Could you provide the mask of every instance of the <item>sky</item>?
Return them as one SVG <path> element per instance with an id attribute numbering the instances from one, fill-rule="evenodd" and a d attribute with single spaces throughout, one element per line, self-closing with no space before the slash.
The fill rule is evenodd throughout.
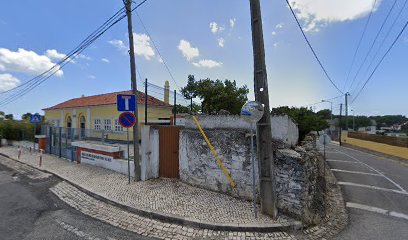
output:
<path id="1" fill-rule="evenodd" d="M 138 88 L 142 90 L 141 80 L 147 78 L 152 83 L 163 87 L 167 79 L 171 88 L 178 90 L 186 84 L 188 75 L 193 74 L 198 79 L 206 78 L 235 80 L 239 86 L 247 85 L 250 90 L 249 100 L 253 100 L 253 59 L 249 0 L 179 0 L 175 1 L 161 0 L 149 0 L 133 14 L 133 29 L 135 42 Z M 336 85 L 344 92 L 350 91 L 350 107 L 356 115 L 408 114 L 408 83 L 407 79 L 408 33 L 405 31 L 356 100 L 352 101 L 381 57 L 394 40 L 408 19 L 408 7 L 401 9 L 407 0 L 396 0 L 395 6 L 369 53 L 371 46 L 394 1 L 376 0 L 290 0 L 305 33 L 326 70 Z M 80 0 L 62 1 L 40 0 L 4 1 L 0 10 L 0 102 L 11 93 L 1 93 L 25 82 L 47 70 L 62 58 L 105 21 L 123 6 L 122 0 Z M 261 0 L 270 103 L 272 107 L 285 106 L 312 106 L 316 110 L 331 108 L 329 103 L 312 104 L 341 95 L 328 80 L 307 45 L 285 1 L 281 0 Z M 39 112 L 43 109 L 73 98 L 130 89 L 130 76 L 127 25 L 126 18 L 110 29 L 80 55 L 49 79 L 15 102 L 0 107 L 1 111 L 14 114 L 17 119 L 27 112 Z M 338 112 L 339 104 L 344 101 L 344 96 L 333 100 L 333 111 Z M 364 28 L 372 10 L 371 17 L 358 51 L 356 50 Z M 164 66 L 163 59 L 174 77 L 174 82 Z M 369 69 L 368 66 L 378 49 L 379 53 Z M 367 59 L 360 72 L 356 75 L 365 58 Z M 397 20 L 398 12 L 402 9 L 402 13 Z M 143 28 L 142 21 L 148 31 Z"/>

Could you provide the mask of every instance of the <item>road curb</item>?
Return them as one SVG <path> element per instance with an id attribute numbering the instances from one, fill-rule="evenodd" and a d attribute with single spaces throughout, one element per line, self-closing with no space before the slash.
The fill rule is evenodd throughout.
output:
<path id="1" fill-rule="evenodd" d="M 11 157 L 1 152 L 0 155 L 31 167 L 43 172 L 51 174 L 63 181 L 67 182 L 86 194 L 96 199 L 111 205 L 115 206 L 132 213 L 148 218 L 163 221 L 161 222 L 172 223 L 192 227 L 212 230 L 215 231 L 230 231 L 253 232 L 263 232 L 261 233 L 287 231 L 298 230 L 303 228 L 303 224 L 299 221 L 271 224 L 248 224 L 214 223 L 175 215 L 139 208 L 135 208 L 114 201 L 104 197 L 84 188 L 73 182 L 55 173 L 31 165 Z"/>

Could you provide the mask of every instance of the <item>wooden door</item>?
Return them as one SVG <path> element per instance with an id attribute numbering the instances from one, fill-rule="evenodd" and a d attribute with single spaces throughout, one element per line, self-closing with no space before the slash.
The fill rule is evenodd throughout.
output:
<path id="1" fill-rule="evenodd" d="M 167 178 L 179 178 L 179 136 L 180 128 L 176 127 L 164 127 L 159 129 L 159 176 Z"/>

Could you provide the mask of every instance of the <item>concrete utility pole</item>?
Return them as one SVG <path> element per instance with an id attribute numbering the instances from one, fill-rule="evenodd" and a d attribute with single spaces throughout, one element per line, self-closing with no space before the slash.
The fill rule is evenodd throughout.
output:
<path id="1" fill-rule="evenodd" d="M 135 59 L 134 46 L 133 38 L 132 21 L 132 0 L 127 0 L 126 5 L 126 9 L 128 24 L 129 45 L 130 49 L 129 48 L 130 61 L 131 75 L 132 91 L 136 98 L 136 110 L 134 113 L 136 119 L 136 123 L 133 128 L 134 151 L 134 169 L 135 181 L 141 180 L 140 172 L 139 155 L 139 146 L 138 129 L 139 121 L 138 116 L 137 101 L 137 94 L 136 71 Z"/>
<path id="2" fill-rule="evenodd" d="M 342 131 L 341 123 L 342 117 L 342 108 L 343 104 L 340 104 L 340 110 L 339 125 L 339 143 L 340 147 L 342 144 L 341 139 L 342 135 L 341 137 Z"/>
<path id="3" fill-rule="evenodd" d="M 265 55 L 263 35 L 261 9 L 259 0 L 250 0 L 251 21 L 254 59 L 254 86 L 255 100 L 264 105 L 264 115 L 261 120 L 257 123 L 257 153 L 259 168 L 260 190 L 261 209 L 262 213 L 267 214 L 275 218 L 277 217 L 275 182 L 274 175 L 274 162 L 273 158 L 271 126 L 269 100 L 267 74 L 265 60 Z"/>

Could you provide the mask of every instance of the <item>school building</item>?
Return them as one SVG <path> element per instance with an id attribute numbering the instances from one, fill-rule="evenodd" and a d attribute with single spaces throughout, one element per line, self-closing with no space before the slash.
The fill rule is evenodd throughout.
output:
<path id="1" fill-rule="evenodd" d="M 116 103 L 118 94 L 132 94 L 131 90 L 125 91 L 109 93 L 91 96 L 83 96 L 79 98 L 75 98 L 44 109 L 46 122 L 52 126 L 57 127 L 112 131 L 117 132 L 124 132 L 123 127 L 119 124 L 118 119 L 121 112 L 118 112 Z M 172 110 L 173 106 L 169 104 L 169 84 L 167 80 L 166 82 L 163 95 L 165 99 L 161 100 L 148 95 L 147 100 L 147 105 L 148 113 L 147 120 L 148 124 L 170 124 L 170 118 L 172 114 Z M 140 125 L 145 123 L 145 93 L 138 91 L 137 94 L 137 105 L 139 121 Z"/>

